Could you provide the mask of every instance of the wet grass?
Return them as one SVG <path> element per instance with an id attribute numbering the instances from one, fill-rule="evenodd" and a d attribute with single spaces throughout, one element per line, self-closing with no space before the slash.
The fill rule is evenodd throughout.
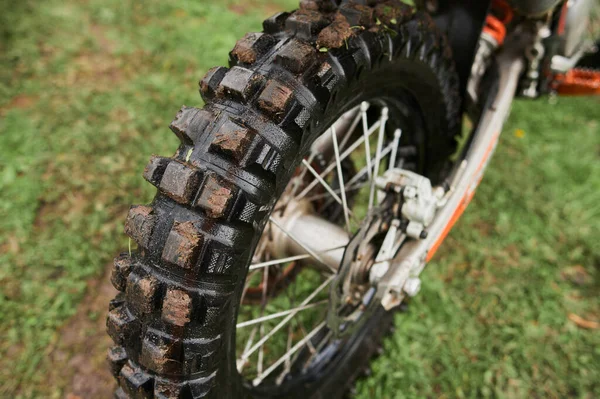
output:
<path id="1" fill-rule="evenodd" d="M 411 302 L 409 312 L 396 317 L 397 331 L 385 344 L 385 355 L 375 362 L 373 375 L 359 384 L 360 397 L 576 397 L 591 398 L 600 396 L 600 332 L 596 329 L 587 329 L 574 315 L 593 321 L 600 320 L 600 249 L 597 238 L 600 227 L 600 126 L 600 101 L 596 99 L 561 99 L 553 106 L 544 101 L 515 103 L 497 151 L 472 203 L 424 273 L 422 292 Z"/>
<path id="2" fill-rule="evenodd" d="M 59 329 L 73 316 L 90 280 L 99 278 L 115 253 L 128 247 L 121 228 L 129 204 L 150 201 L 154 190 L 139 175 L 151 153 L 171 154 L 177 143 L 166 127 L 181 104 L 200 106 L 196 82 L 210 66 L 225 63 L 228 51 L 245 32 L 260 29 L 260 20 L 279 9 L 293 9 L 295 1 L 213 2 L 140 2 L 111 0 L 23 2 L 3 2 L 0 24 L 0 362 L 0 397 L 62 397 L 69 389 L 62 380 L 46 380 L 47 371 L 58 366 L 47 360 L 60 341 Z M 600 102 L 596 99 L 561 99 L 553 106 L 544 101 L 516 103 L 497 152 L 473 203 L 425 273 L 422 294 L 412 302 L 410 313 L 397 316 L 397 332 L 385 343 L 386 354 L 375 362 L 372 376 L 358 383 L 358 398 L 421 396 L 600 397 L 600 333 L 590 321 L 599 321 L 600 207 Z M 103 314 L 80 315 L 95 320 Z"/>

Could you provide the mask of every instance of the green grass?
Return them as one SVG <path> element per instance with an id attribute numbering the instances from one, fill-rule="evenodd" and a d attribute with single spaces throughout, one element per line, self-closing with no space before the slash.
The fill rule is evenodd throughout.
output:
<path id="1" fill-rule="evenodd" d="M 136 2 L 111 0 L 20 2 L 2 1 L 0 20 L 0 366 L 0 397 L 62 397 L 61 385 L 45 381 L 46 370 L 57 366 L 46 359 L 61 338 L 57 331 L 74 314 L 90 280 L 99 277 L 116 252 L 128 249 L 121 227 L 129 204 L 149 202 L 154 191 L 139 175 L 151 153 L 171 154 L 177 143 L 166 127 L 181 104 L 200 106 L 196 82 L 210 66 L 225 63 L 229 49 L 246 32 L 260 29 L 260 20 L 278 9 L 293 9 L 295 1 L 257 1 L 249 8 L 247 2 L 159 1 Z M 398 315 L 396 334 L 385 342 L 386 354 L 374 363 L 373 376 L 358 383 L 358 398 L 488 396 L 521 397 L 600 397 L 600 331 L 582 329 L 568 318 L 571 313 L 589 320 L 600 320 L 600 246 L 597 238 L 600 234 L 600 102 L 596 99 L 561 99 L 553 106 L 544 101 L 516 103 L 496 154 L 472 204 L 425 273 L 422 294 L 412 302 L 409 314 Z M 524 130 L 524 138 L 515 137 L 515 128 Z"/>
<path id="2" fill-rule="evenodd" d="M 600 303 L 598 296 L 600 285 L 600 247 L 597 239 L 600 228 L 600 131 L 598 123 L 600 104 L 599 99 L 560 99 L 556 105 L 550 105 L 545 101 L 515 103 L 497 151 L 471 205 L 424 273 L 422 292 L 411 304 L 409 313 L 397 316 L 397 331 L 386 343 L 386 355 L 374 363 L 373 377 L 360 383 L 359 397 L 576 397 L 591 398 L 600 396 L 600 335 L 598 330 L 582 330 L 569 320 L 570 313 L 598 321 L 600 317 Z M 525 132 L 524 137 L 518 139 L 517 128 Z"/>

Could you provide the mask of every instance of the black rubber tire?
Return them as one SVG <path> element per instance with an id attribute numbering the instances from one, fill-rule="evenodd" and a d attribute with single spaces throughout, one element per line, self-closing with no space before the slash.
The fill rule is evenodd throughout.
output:
<path id="1" fill-rule="evenodd" d="M 109 350 L 108 360 L 120 386 L 115 395 L 119 398 L 233 398 L 251 396 L 235 368 L 235 328 L 240 292 L 254 248 L 274 205 L 311 143 L 344 111 L 364 100 L 382 96 L 392 101 L 410 99 L 428 117 L 422 119 L 426 134 L 420 148 L 426 153 L 420 169 L 434 180 L 442 178 L 459 129 L 460 98 L 450 50 L 428 17 L 397 1 L 372 1 L 366 6 L 349 3 L 336 7 L 332 1 L 303 1 L 298 12 L 278 14 L 264 21 L 264 33 L 248 33 L 231 51 L 231 68 L 214 67 L 199 83 L 206 106 L 202 109 L 182 107 L 170 127 L 182 142 L 173 158 L 152 156 L 143 177 L 159 189 L 151 205 L 131 207 L 124 230 L 137 244 L 137 251 L 116 257 L 111 280 L 120 293 L 110 304 L 106 327 L 116 346 Z M 392 316 L 380 309 L 322 379 L 298 382 L 299 386 L 280 397 L 333 398 L 341 396 L 369 361 L 391 323 Z"/>

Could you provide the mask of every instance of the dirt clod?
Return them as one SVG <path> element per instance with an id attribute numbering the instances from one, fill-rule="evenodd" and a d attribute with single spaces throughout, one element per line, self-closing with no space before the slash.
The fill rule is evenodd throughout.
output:
<path id="1" fill-rule="evenodd" d="M 203 241 L 203 237 L 192 222 L 189 221 L 185 222 L 175 222 L 166 242 L 162 255 L 162 259 L 170 263 L 176 264 L 182 268 L 191 269 L 196 259 L 200 246 Z"/>
<path id="2" fill-rule="evenodd" d="M 156 308 L 155 299 L 160 285 L 158 281 L 155 277 L 149 275 L 142 277 L 132 273 L 128 278 L 126 291 L 128 296 L 131 300 L 131 308 L 137 312 L 135 313 L 150 313 Z"/>
<path id="3" fill-rule="evenodd" d="M 309 67 L 313 59 L 313 55 L 316 51 L 314 47 L 304 42 L 297 40 L 292 40 L 282 49 L 277 57 L 277 62 L 291 72 L 296 73 L 302 73 Z"/>
<path id="4" fill-rule="evenodd" d="M 178 162 L 171 162 L 165 169 L 160 185 L 160 190 L 175 200 L 181 203 L 187 203 L 195 193 L 197 189 L 199 181 L 199 173 L 192 168 Z"/>
<path id="5" fill-rule="evenodd" d="M 413 15 L 414 11 L 413 7 L 410 6 L 397 0 L 391 0 L 376 5 L 374 11 L 374 16 L 382 23 L 386 25 L 391 25 L 398 24 L 409 19 Z"/>
<path id="6" fill-rule="evenodd" d="M 291 89 L 274 80 L 270 80 L 267 84 L 260 96 L 258 100 L 259 105 L 262 110 L 272 115 L 280 114 L 284 112 L 288 102 L 291 98 L 293 93 Z"/>
<path id="7" fill-rule="evenodd" d="M 216 177 L 211 175 L 207 179 L 205 182 L 204 187 L 196 202 L 196 206 L 203 208 L 209 216 L 217 218 L 223 216 L 233 196 L 232 190 Z"/>
<path id="8" fill-rule="evenodd" d="M 257 57 L 257 52 L 254 46 L 257 41 L 262 34 L 260 33 L 247 33 L 242 39 L 238 40 L 234 48 L 231 52 L 232 55 L 236 57 L 239 62 L 251 64 L 255 62 Z"/>
<path id="9" fill-rule="evenodd" d="M 185 291 L 173 289 L 168 290 L 163 303 L 162 318 L 166 321 L 179 326 L 183 326 L 190 322 L 192 305 L 192 301 L 189 295 Z"/>
<path id="10" fill-rule="evenodd" d="M 354 32 L 347 20 L 342 14 L 336 13 L 333 23 L 321 31 L 319 34 L 316 42 L 319 47 L 324 47 L 330 49 L 341 48 L 354 33 Z"/>
<path id="11" fill-rule="evenodd" d="M 316 11 L 319 11 L 319 5 L 317 1 L 315 0 L 301 0 L 299 5 L 300 9 Z"/>
<path id="12" fill-rule="evenodd" d="M 231 155 L 236 161 L 241 161 L 245 154 L 246 149 L 252 139 L 253 133 L 247 128 L 238 125 L 232 121 L 228 121 L 221 127 L 216 135 L 212 145 L 217 150 Z"/>
<path id="13" fill-rule="evenodd" d="M 156 219 L 155 215 L 152 214 L 153 210 L 150 206 L 133 206 L 130 210 L 126 221 L 124 230 L 126 234 L 137 242 L 141 246 L 145 248 L 148 247 Z"/>

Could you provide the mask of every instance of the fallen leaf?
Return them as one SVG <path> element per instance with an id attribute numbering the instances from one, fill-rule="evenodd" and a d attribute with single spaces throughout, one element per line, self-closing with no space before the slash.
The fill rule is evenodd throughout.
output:
<path id="1" fill-rule="evenodd" d="M 599 329 L 600 327 L 600 323 L 598 322 L 587 320 L 573 313 L 568 314 L 568 318 L 578 326 L 578 327 L 588 329 Z"/>

